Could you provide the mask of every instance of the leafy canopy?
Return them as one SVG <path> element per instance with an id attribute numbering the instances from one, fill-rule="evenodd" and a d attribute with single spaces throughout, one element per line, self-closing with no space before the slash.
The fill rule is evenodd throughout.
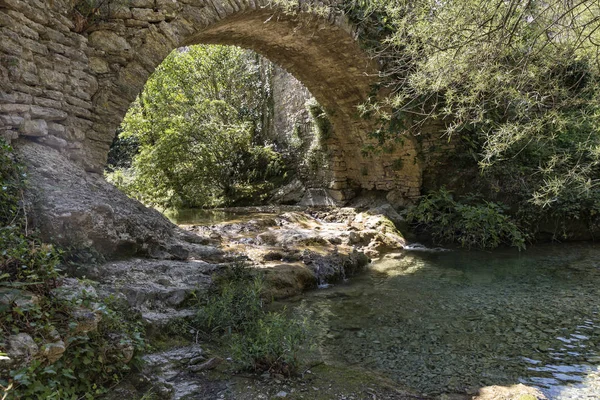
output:
<path id="1" fill-rule="evenodd" d="M 132 170 L 120 170 L 108 177 L 119 186 L 146 203 L 169 207 L 213 206 L 256 195 L 253 185 L 264 191 L 270 187 L 268 180 L 282 175 L 283 159 L 272 147 L 262 144 L 260 138 L 264 130 L 263 115 L 270 88 L 265 80 L 261 80 L 261 63 L 255 54 L 237 47 L 204 45 L 182 48 L 172 52 L 149 79 L 142 93 L 132 106 L 124 120 L 120 137 L 124 140 L 135 141 L 139 151 L 133 161 Z"/>
<path id="2" fill-rule="evenodd" d="M 583 195 L 598 185 L 598 165 L 600 161 L 600 57 L 600 4 L 595 0 L 566 1 L 562 0 L 539 1 L 535 0 L 352 0 L 345 3 L 345 9 L 364 28 L 373 50 L 384 63 L 383 74 L 392 94 L 384 100 L 378 99 L 364 106 L 364 112 L 376 114 L 391 126 L 400 120 L 412 131 L 431 120 L 440 119 L 447 121 L 446 135 L 460 135 L 473 145 L 482 172 L 500 168 L 522 155 L 518 162 L 526 167 L 521 178 L 527 180 L 529 198 L 539 206 L 549 206 L 570 190 Z"/>

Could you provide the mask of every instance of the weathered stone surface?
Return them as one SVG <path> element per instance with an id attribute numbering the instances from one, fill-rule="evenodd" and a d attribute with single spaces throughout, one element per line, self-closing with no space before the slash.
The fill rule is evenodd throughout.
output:
<path id="1" fill-rule="evenodd" d="M 20 134 L 24 136 L 39 137 L 48 135 L 48 131 L 47 122 L 41 119 L 31 120 L 28 119 L 24 121 L 20 128 Z"/>
<path id="2" fill-rule="evenodd" d="M 91 59 L 90 57 L 90 69 L 95 73 L 101 74 L 106 73 L 110 71 L 108 62 L 105 60 L 101 58 L 96 57 L 92 57 Z"/>
<path id="3" fill-rule="evenodd" d="M 65 343 L 61 339 L 59 341 L 42 345 L 40 353 L 47 359 L 49 363 L 53 363 L 62 357 L 66 349 Z"/>
<path id="4" fill-rule="evenodd" d="M 127 51 L 131 49 L 129 44 L 126 39 L 111 31 L 103 31 L 99 30 L 91 33 L 89 37 L 89 45 L 98 49 L 109 52 L 114 52 Z"/>
<path id="5" fill-rule="evenodd" d="M 8 125 L 14 127 L 19 127 L 23 124 L 24 120 L 24 118 L 17 115 L 2 115 L 4 116 L 0 116 L 0 118 L 5 125 Z"/>
<path id="6" fill-rule="evenodd" d="M 357 119 L 357 106 L 366 99 L 377 79 L 377 63 L 365 53 L 356 39 L 356 30 L 341 13 L 325 18 L 307 11 L 295 16 L 284 15 L 271 1 L 241 1 L 133 0 L 114 9 L 108 20 L 77 28 L 71 18 L 71 3 L 62 0 L 53 2 L 12 0 L 0 0 L 0 54 L 4 61 L 0 69 L 3 79 L 0 94 L 0 135 L 15 142 L 29 167 L 32 179 L 30 198 L 40 199 L 34 218 L 46 235 L 60 243 L 94 248 L 111 257 L 126 254 L 143 254 L 155 257 L 186 258 L 191 250 L 172 237 L 177 229 L 159 215 L 128 199 L 93 173 L 102 172 L 112 139 L 130 104 L 141 90 L 148 77 L 170 51 L 181 45 L 206 44 L 237 45 L 257 51 L 281 66 L 304 84 L 317 99 L 328 112 L 334 129 L 331 138 L 320 144 L 319 157 L 313 168 L 317 172 L 307 177 L 319 183 L 305 193 L 305 204 L 333 204 L 345 201 L 360 189 L 378 189 L 395 192 L 394 199 L 414 198 L 419 195 L 424 169 L 444 161 L 433 156 L 417 157 L 420 149 L 434 149 L 438 127 L 418 133 L 427 138 L 421 145 L 409 134 L 402 145 L 387 143 L 391 150 L 383 157 L 364 157 L 360 150 L 372 141 L 367 134 L 373 130 L 372 122 Z M 298 122 L 301 134 L 309 138 L 312 130 L 300 100 L 281 90 L 276 94 L 282 102 L 297 103 L 293 119 L 274 121 L 289 132 Z M 296 201 L 300 191 L 292 191 L 284 201 Z"/>
<path id="7" fill-rule="evenodd" d="M 337 201 L 345 200 L 351 193 L 348 188 L 358 187 L 367 189 L 396 190 L 403 197 L 418 197 L 423 165 L 434 162 L 434 158 L 426 158 L 423 164 L 417 156 L 418 144 L 408 135 L 403 145 L 396 145 L 386 157 L 364 158 L 361 152 L 362 146 L 371 142 L 367 134 L 373 129 L 370 123 L 356 118 L 356 106 L 367 97 L 376 78 L 376 64 L 366 55 L 357 42 L 355 29 L 342 15 L 334 12 L 327 19 L 301 13 L 297 18 L 279 14 L 277 18 L 271 18 L 278 7 L 266 1 L 215 1 L 192 2 L 180 0 L 135 0 L 106 9 L 110 18 L 80 29 L 83 33 L 73 32 L 74 24 L 67 16 L 70 10 L 65 2 L 54 3 L 5 0 L 0 15 L 0 21 L 4 27 L 0 32 L 0 52 L 9 58 L 10 85 L 35 96 L 35 100 L 12 103 L 41 106 L 93 121 L 102 121 L 103 128 L 84 132 L 64 122 L 65 132 L 52 132 L 53 136 L 67 141 L 67 147 L 62 141 L 48 140 L 44 143 L 50 147 L 78 150 L 70 153 L 71 158 L 90 171 L 101 171 L 106 157 L 107 146 L 95 146 L 95 142 L 110 143 L 117 127 L 131 102 L 139 92 L 149 75 L 168 53 L 178 46 L 198 43 L 233 44 L 253 49 L 273 60 L 302 81 L 329 113 L 335 132 L 323 148 L 323 159 L 331 161 L 317 167 L 315 176 L 309 177 L 321 187 L 327 186 L 336 191 L 329 194 Z M 294 122 L 304 134 L 311 134 L 303 107 L 297 107 L 298 114 L 286 121 L 274 120 L 277 127 Z M 298 101 L 287 90 L 275 93 L 282 103 Z M 63 116 L 45 115 L 30 118 L 52 121 L 67 119 Z M 81 135 L 89 135 L 83 149 L 71 146 L 71 141 L 82 142 Z M 28 111 L 15 109 L 6 111 L 14 115 Z M 429 149 L 435 147 L 427 140 L 423 145 Z"/>
<path id="8" fill-rule="evenodd" d="M 300 180 L 296 179 L 288 184 L 276 190 L 272 197 L 270 201 L 277 204 L 295 204 L 299 203 L 302 199 L 306 190 L 303 183 Z"/>
<path id="9" fill-rule="evenodd" d="M 41 137 L 38 141 L 38 142 L 53 148 L 58 149 L 62 149 L 67 147 L 68 143 L 67 141 L 61 138 L 51 135 Z"/>
<path id="10" fill-rule="evenodd" d="M 42 107 L 33 105 L 30 109 L 30 116 L 33 118 L 38 118 L 43 119 L 46 121 L 60 121 L 66 119 L 68 115 L 66 112 L 61 110 L 47 107 Z"/>
<path id="11" fill-rule="evenodd" d="M 150 8 L 133 8 L 131 9 L 133 16 L 133 18 L 137 20 L 151 22 L 159 22 L 164 20 L 165 18 L 164 14 L 160 11 L 155 11 Z"/>
<path id="12" fill-rule="evenodd" d="M 33 142 L 22 142 L 17 145 L 19 156 L 30 166 L 29 181 L 29 195 L 34 207 L 33 217 L 37 226 L 41 228 L 45 239 L 67 247 L 92 248 L 111 259 L 125 255 L 144 255 L 157 258 L 186 258 L 198 252 L 205 254 L 209 249 L 195 247 L 184 240 L 186 235 L 157 211 L 146 208 L 140 203 L 129 198 L 111 185 L 105 182 L 102 176 L 87 174 L 75 164 L 57 151 Z"/>
<path id="13" fill-rule="evenodd" d="M 33 358 L 38 354 L 39 350 L 37 345 L 31 336 L 25 333 L 20 333 L 8 337 L 8 346 L 7 353 L 10 358 L 10 364 L 14 364 L 24 360 Z"/>

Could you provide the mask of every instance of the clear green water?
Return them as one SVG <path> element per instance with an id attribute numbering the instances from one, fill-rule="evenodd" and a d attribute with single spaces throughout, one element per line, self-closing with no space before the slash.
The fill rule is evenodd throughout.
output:
<path id="1" fill-rule="evenodd" d="M 245 222 L 262 217 L 273 216 L 277 214 L 255 212 L 222 210 L 202 209 L 184 209 L 180 210 L 164 210 L 163 214 L 175 224 L 184 225 L 212 225 L 226 222 L 229 223 L 238 223 Z"/>
<path id="2" fill-rule="evenodd" d="M 551 399 L 600 399 L 600 245 L 556 245 L 540 247 L 520 253 L 511 251 L 477 252 L 439 252 L 407 251 L 374 263 L 370 271 L 343 284 L 312 292 L 290 301 L 288 305 L 309 314 L 316 327 L 319 351 L 326 362 L 356 365 L 385 374 L 404 386 L 426 394 L 475 392 L 481 386 L 522 383 L 538 387 Z"/>

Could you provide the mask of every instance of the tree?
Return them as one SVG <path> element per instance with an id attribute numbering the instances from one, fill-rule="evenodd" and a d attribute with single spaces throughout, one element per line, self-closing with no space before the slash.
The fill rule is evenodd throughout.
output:
<path id="1" fill-rule="evenodd" d="M 270 178 L 277 176 L 283 167 L 280 156 L 263 143 L 255 143 L 263 130 L 262 117 L 268 89 L 265 81 L 260 79 L 261 65 L 255 54 L 237 47 L 205 45 L 188 47 L 172 52 L 149 79 L 144 89 L 129 111 L 122 125 L 121 139 L 136 141 L 140 150 L 134 158 L 129 175 L 120 170 L 109 177 L 127 192 L 147 203 L 168 207 L 192 207 L 221 205 L 238 200 L 240 196 L 257 194 L 247 186 L 260 186 Z"/>
<path id="2" fill-rule="evenodd" d="M 373 51 L 384 63 L 382 75 L 392 94 L 386 100 L 377 99 L 364 106 L 364 111 L 378 116 L 388 126 L 398 126 L 399 120 L 410 130 L 433 119 L 448 121 L 445 132 L 449 136 L 458 135 L 471 144 L 483 175 L 518 164 L 521 176 L 526 182 L 528 200 L 541 207 L 548 207 L 575 192 L 583 199 L 598 190 L 600 153 L 600 4 L 595 0 L 449 0 L 354 0 L 346 3 L 346 9 L 374 40 Z M 382 135 L 395 136 L 398 132 L 390 129 Z"/>

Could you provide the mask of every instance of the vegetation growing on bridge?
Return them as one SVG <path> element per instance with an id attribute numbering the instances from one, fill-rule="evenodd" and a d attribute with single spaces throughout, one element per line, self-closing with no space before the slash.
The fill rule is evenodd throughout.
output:
<path id="1" fill-rule="evenodd" d="M 600 5 L 594 0 L 571 2 L 556 0 L 542 2 L 514 0 L 505 1 L 459 0 L 448 2 L 425 0 L 352 0 L 344 3 L 344 9 L 364 30 L 364 39 L 383 64 L 383 82 L 393 94 L 384 99 L 378 98 L 364 105 L 364 114 L 380 119 L 384 125 L 397 126 L 399 121 L 409 131 L 413 131 L 433 120 L 445 120 L 447 138 L 459 139 L 462 154 L 457 157 L 457 164 L 462 170 L 457 175 L 478 183 L 466 185 L 447 175 L 448 183 L 463 191 L 480 192 L 486 197 L 511 204 L 513 213 L 527 230 L 534 232 L 544 220 L 561 221 L 567 219 L 583 221 L 592 230 L 596 228 L 600 209 L 600 192 L 598 188 L 600 156 Z M 378 138 L 383 140 L 398 135 L 398 130 L 378 131 Z M 480 176 L 473 173 L 478 167 Z"/>

